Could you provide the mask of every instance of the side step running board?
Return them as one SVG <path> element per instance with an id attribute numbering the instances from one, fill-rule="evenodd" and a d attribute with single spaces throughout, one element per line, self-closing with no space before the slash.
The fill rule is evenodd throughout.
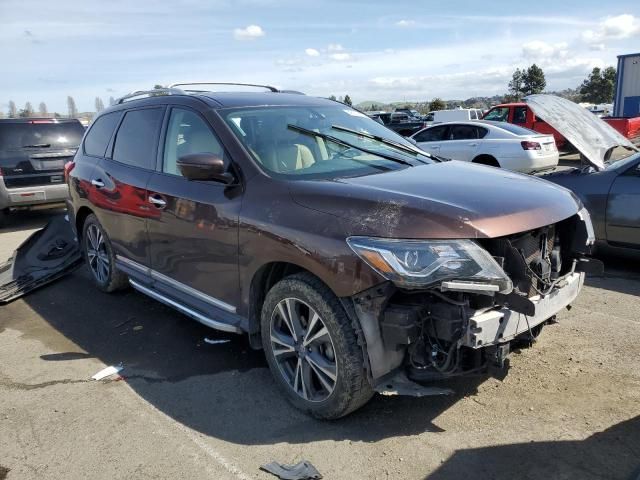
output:
<path id="1" fill-rule="evenodd" d="M 201 314 L 161 294 L 154 290 L 142 285 L 134 280 L 129 279 L 129 282 L 134 289 L 164 304 L 173 308 L 195 320 L 205 325 L 218 330 L 240 334 L 244 332 L 239 327 L 212 319 Z"/>

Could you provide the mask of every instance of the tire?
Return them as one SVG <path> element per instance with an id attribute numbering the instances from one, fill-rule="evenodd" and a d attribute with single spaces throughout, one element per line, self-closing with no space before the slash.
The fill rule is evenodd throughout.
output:
<path id="1" fill-rule="evenodd" d="M 0 209 L 0 228 L 3 228 L 6 221 L 7 215 L 7 214 L 4 209 Z"/>
<path id="2" fill-rule="evenodd" d="M 110 241 L 108 236 L 94 214 L 90 214 L 86 219 L 83 225 L 82 234 L 82 244 L 83 254 L 93 282 L 96 287 L 102 291 L 108 293 L 123 289 L 128 286 L 128 280 L 127 276 L 115 268 L 115 255 Z M 99 254 L 95 254 L 96 250 Z"/>
<path id="3" fill-rule="evenodd" d="M 349 319 L 336 296 L 317 278 L 307 273 L 286 277 L 273 286 L 266 296 L 261 315 L 261 335 L 266 357 L 272 374 L 289 401 L 297 408 L 319 419 L 337 419 L 354 411 L 368 402 L 374 393 L 367 378 L 362 351 L 357 341 L 357 337 Z M 296 335 L 291 335 L 291 318 L 297 319 Z M 288 305 L 295 314 L 290 316 Z"/>

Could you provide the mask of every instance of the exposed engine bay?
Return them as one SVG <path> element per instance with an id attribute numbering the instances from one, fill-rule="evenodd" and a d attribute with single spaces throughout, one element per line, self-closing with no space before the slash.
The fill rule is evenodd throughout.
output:
<path id="1" fill-rule="evenodd" d="M 485 290 L 467 282 L 446 282 L 423 289 L 403 289 L 389 283 L 353 297 L 353 308 L 360 321 L 374 384 L 389 383 L 388 378 L 400 371 L 413 381 L 424 382 L 485 370 L 491 364 L 502 368 L 514 343 L 531 344 L 548 321 L 574 300 L 583 284 L 585 273 L 601 273 L 602 265 L 599 261 L 584 258 L 589 248 L 589 224 L 576 215 L 558 223 L 505 237 L 478 240 L 479 244 L 490 253 L 512 282 L 512 289 L 507 293 Z M 379 338 L 374 333 L 377 326 Z"/>

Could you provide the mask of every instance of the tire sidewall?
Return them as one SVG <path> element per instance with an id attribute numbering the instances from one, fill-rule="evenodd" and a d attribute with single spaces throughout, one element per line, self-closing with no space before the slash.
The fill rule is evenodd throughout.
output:
<path id="1" fill-rule="evenodd" d="M 336 311 L 314 287 L 295 277 L 278 282 L 268 293 L 262 308 L 261 319 L 261 335 L 266 358 L 274 378 L 289 400 L 295 407 L 319 418 L 337 418 L 336 412 L 345 411 L 353 394 L 351 385 L 350 376 L 354 374 L 353 358 L 354 352 L 350 351 L 343 326 L 348 320 L 344 311 Z M 279 302 L 286 298 L 293 298 L 303 301 L 313 308 L 321 317 L 330 334 L 334 349 L 337 368 L 337 380 L 333 391 L 327 399 L 317 402 L 307 401 L 300 397 L 290 386 L 282 374 L 272 351 L 270 339 L 270 325 L 273 312 Z"/>

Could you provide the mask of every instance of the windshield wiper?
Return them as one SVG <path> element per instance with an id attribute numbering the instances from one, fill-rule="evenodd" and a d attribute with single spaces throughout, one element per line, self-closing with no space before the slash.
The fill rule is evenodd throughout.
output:
<path id="1" fill-rule="evenodd" d="M 41 144 L 37 144 L 23 145 L 22 148 L 47 148 L 51 147 L 51 144 L 48 144 L 45 143 Z"/>
<path id="2" fill-rule="evenodd" d="M 381 143 L 398 149 L 410 154 L 415 155 L 424 155 L 424 153 L 395 141 L 387 139 L 381 136 L 372 134 L 366 132 L 354 130 L 349 128 L 333 124 L 331 128 L 337 130 L 345 132 L 375 140 Z"/>
<path id="3" fill-rule="evenodd" d="M 393 156 L 377 152 L 352 144 L 336 137 L 311 130 L 292 124 L 288 124 L 287 128 L 310 136 L 322 138 L 324 139 L 343 146 L 356 149 L 368 154 L 389 160 L 398 163 L 413 167 L 416 166 L 415 165 L 405 160 L 400 159 Z"/>

